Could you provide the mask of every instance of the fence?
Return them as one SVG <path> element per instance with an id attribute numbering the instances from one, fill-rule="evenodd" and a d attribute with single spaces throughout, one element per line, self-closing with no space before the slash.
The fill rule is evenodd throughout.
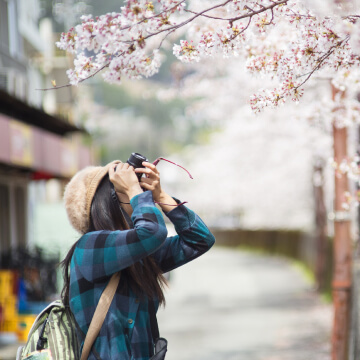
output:
<path id="1" fill-rule="evenodd" d="M 328 238 L 324 253 L 319 254 L 317 242 L 315 237 L 300 231 L 286 230 L 257 230 L 235 229 L 211 229 L 215 237 L 218 245 L 234 247 L 242 247 L 261 251 L 270 254 L 284 256 L 298 261 L 305 265 L 314 275 L 321 291 L 331 295 L 331 284 L 333 268 L 333 250 L 331 240 Z M 318 263 L 322 261 L 326 264 L 318 274 Z"/>

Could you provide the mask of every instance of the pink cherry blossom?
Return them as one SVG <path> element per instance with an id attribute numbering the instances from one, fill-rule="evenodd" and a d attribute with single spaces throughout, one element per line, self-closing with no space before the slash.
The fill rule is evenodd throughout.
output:
<path id="1" fill-rule="evenodd" d="M 238 57 L 246 61 L 245 70 L 256 76 L 268 77 L 274 80 L 276 87 L 261 89 L 250 97 L 250 105 L 256 113 L 267 107 L 276 107 L 289 100 L 299 102 L 304 93 L 307 84 L 315 75 L 332 79 L 332 84 L 340 89 L 346 89 L 351 98 L 359 91 L 360 37 L 359 15 L 346 12 L 345 6 L 341 11 L 334 12 L 330 5 L 328 9 L 329 13 L 308 9 L 306 0 L 223 0 L 222 2 L 186 0 L 128 0 L 118 13 L 109 13 L 96 18 L 89 15 L 81 17 L 82 23 L 62 34 L 57 46 L 76 55 L 74 62 L 74 69 L 68 71 L 70 83 L 74 85 L 102 71 L 104 80 L 111 83 L 119 83 L 125 77 L 132 79 L 151 76 L 156 73 L 161 65 L 161 57 L 159 52 L 164 42 L 171 34 L 181 31 L 185 38 L 173 45 L 173 53 L 180 61 L 188 63 L 197 63 L 208 57 Z M 352 115 L 355 106 L 351 105 L 348 110 Z"/>

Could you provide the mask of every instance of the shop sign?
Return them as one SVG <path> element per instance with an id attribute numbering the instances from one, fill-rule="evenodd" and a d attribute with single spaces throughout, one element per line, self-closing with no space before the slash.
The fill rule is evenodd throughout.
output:
<path id="1" fill-rule="evenodd" d="M 30 167 L 33 163 L 33 135 L 31 127 L 15 120 L 9 120 L 10 130 L 10 158 L 11 162 L 18 165 Z"/>
<path id="2" fill-rule="evenodd" d="M 10 133 L 8 119 L 4 116 L 0 114 L 0 160 L 1 162 L 10 163 Z"/>
<path id="3" fill-rule="evenodd" d="M 72 143 L 68 140 L 63 139 L 61 143 L 61 156 L 60 160 L 61 164 L 61 174 L 66 177 L 70 177 L 74 175 L 78 170 L 78 155 L 79 157 L 78 151 L 78 147 L 74 144 Z"/>

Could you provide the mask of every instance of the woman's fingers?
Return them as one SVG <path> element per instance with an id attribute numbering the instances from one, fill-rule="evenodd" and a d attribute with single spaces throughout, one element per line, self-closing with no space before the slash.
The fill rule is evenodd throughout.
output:
<path id="1" fill-rule="evenodd" d="M 156 167 L 156 166 L 152 164 L 147 162 L 143 162 L 142 164 L 146 167 L 144 168 L 139 168 L 135 169 L 135 172 L 138 173 L 142 173 L 146 175 L 148 177 L 158 178 L 160 177 L 160 173 Z"/>
<path id="2" fill-rule="evenodd" d="M 145 182 L 141 182 L 140 185 L 143 189 L 152 191 L 154 196 L 154 200 L 157 200 L 156 195 L 159 193 L 158 184 L 152 183 L 150 184 Z"/>
<path id="3" fill-rule="evenodd" d="M 153 179 L 142 177 L 140 182 L 150 184 L 151 184 L 155 181 Z"/>
<path id="4" fill-rule="evenodd" d="M 149 169 L 145 168 L 139 168 L 135 169 L 136 174 L 137 173 L 141 173 L 144 174 L 148 177 L 157 178 L 159 178 L 159 174 L 156 173 Z"/>
<path id="5" fill-rule="evenodd" d="M 158 172 L 158 170 L 154 164 L 147 162 L 142 162 L 142 165 L 148 168 L 149 168 L 155 172 Z"/>
<path id="6" fill-rule="evenodd" d="M 116 171 L 119 171 L 128 169 L 131 166 L 127 163 L 119 163 L 116 168 Z"/>
<path id="7" fill-rule="evenodd" d="M 142 164 L 147 168 L 151 170 L 153 172 L 159 176 L 160 176 L 160 173 L 156 166 L 154 164 L 147 162 L 143 162 Z"/>
<path id="8" fill-rule="evenodd" d="M 111 166 L 109 169 L 109 175 L 110 181 L 113 177 L 115 172 L 115 166 Z"/>
<path id="9" fill-rule="evenodd" d="M 120 167 L 120 170 L 123 164 L 121 163 L 118 164 L 112 164 L 114 165 L 110 166 L 109 171 L 109 177 L 112 182 L 115 178 L 115 174 Z"/>
<path id="10" fill-rule="evenodd" d="M 141 188 L 144 188 L 142 189 L 153 191 L 155 189 L 154 186 L 144 182 L 141 182 L 140 184 Z"/>
<path id="11" fill-rule="evenodd" d="M 114 165 L 109 168 L 109 176 L 110 180 L 113 184 L 116 192 L 122 193 L 126 194 L 130 198 L 137 194 L 141 192 L 141 189 L 136 175 L 133 167 L 128 164 L 120 163 L 116 164 L 116 170 Z"/>
<path id="12" fill-rule="evenodd" d="M 141 168 L 135 169 L 136 172 L 145 174 L 147 176 L 141 178 L 140 185 L 143 189 L 152 191 L 155 202 L 156 200 L 157 202 L 161 191 L 160 180 L 160 175 L 158 171 L 154 165 L 147 162 L 143 162 L 144 167 L 146 168 Z"/>
<path id="13" fill-rule="evenodd" d="M 135 169 L 127 163 L 118 163 L 116 169 L 113 166 L 109 171 L 110 178 L 114 185 L 116 190 L 120 192 L 128 192 L 132 185 L 133 180 L 134 182 L 133 176 L 136 180 L 137 187 L 141 186 L 144 190 L 148 190 L 152 191 L 154 198 L 157 202 L 161 192 L 160 179 L 160 174 L 155 165 L 147 162 L 143 162 L 143 168 L 139 168 Z M 134 176 L 136 173 L 145 174 L 146 176 L 141 178 L 140 184 L 136 176 Z"/>
<path id="14" fill-rule="evenodd" d="M 141 178 L 140 185 L 141 186 L 143 186 L 145 184 L 151 186 L 154 190 L 159 184 L 159 180 L 155 180 L 150 178 Z"/>

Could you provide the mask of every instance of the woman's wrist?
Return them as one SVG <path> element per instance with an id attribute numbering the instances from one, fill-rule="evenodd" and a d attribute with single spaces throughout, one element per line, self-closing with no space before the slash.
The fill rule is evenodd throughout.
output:
<path id="1" fill-rule="evenodd" d="M 130 200 L 135 196 L 141 194 L 143 191 L 140 186 L 140 185 L 129 189 L 126 194 Z"/>
<path id="2" fill-rule="evenodd" d="M 174 209 L 177 204 L 177 203 L 171 196 L 166 193 L 162 191 L 160 194 L 159 199 L 159 204 L 164 212 L 169 212 Z"/>

